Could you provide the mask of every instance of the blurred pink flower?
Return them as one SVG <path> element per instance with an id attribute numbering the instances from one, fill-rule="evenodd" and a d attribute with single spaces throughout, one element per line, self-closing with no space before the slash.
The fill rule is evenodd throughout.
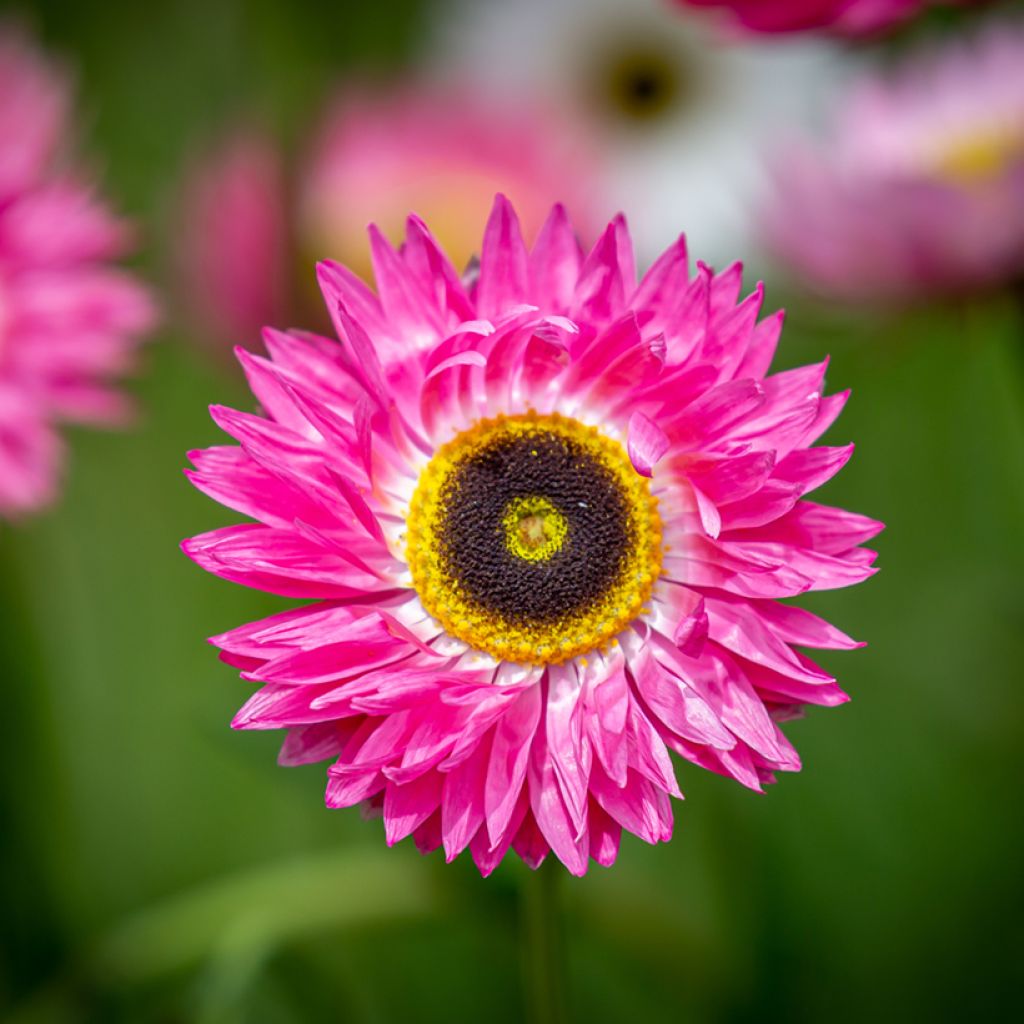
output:
<path id="1" fill-rule="evenodd" d="M 205 339 L 237 343 L 256 334 L 264 324 L 279 321 L 285 311 L 289 270 L 289 236 L 286 179 L 282 158 L 273 139 L 248 127 L 228 135 L 194 162 L 185 180 L 179 227 L 178 272 L 184 305 Z"/>
<path id="2" fill-rule="evenodd" d="M 370 229 L 377 295 L 340 264 L 321 263 L 318 278 L 340 342 L 306 333 L 264 332 L 270 359 L 238 352 L 264 416 L 213 407 L 214 420 L 239 444 L 192 452 L 196 487 L 254 521 L 191 538 L 182 547 L 201 567 L 227 580 L 311 603 L 213 637 L 223 659 L 261 687 L 235 717 L 237 729 L 288 729 L 280 760 L 291 765 L 332 759 L 325 801 L 333 808 L 363 803 L 382 811 L 388 844 L 412 835 L 423 852 L 442 846 L 450 861 L 466 848 L 486 875 L 513 849 L 534 868 L 552 851 L 574 875 L 615 861 L 623 828 L 654 844 L 672 835 L 670 796 L 680 796 L 669 752 L 756 789 L 801 763 L 778 725 L 807 704 L 834 706 L 848 698 L 803 649 L 859 646 L 823 619 L 778 599 L 851 585 L 871 576 L 874 553 L 859 546 L 882 529 L 874 520 L 803 499 L 846 464 L 853 447 L 813 447 L 847 400 L 845 393 L 823 397 L 825 363 L 768 375 L 783 319 L 777 313 L 759 321 L 763 288 L 741 300 L 741 266 L 691 271 L 682 238 L 636 283 L 631 238 L 620 216 L 585 255 L 563 208 L 555 206 L 531 249 L 508 201 L 499 196 L 484 235 L 479 266 L 462 278 L 419 218 L 411 217 L 400 249 Z"/>
<path id="3" fill-rule="evenodd" d="M 751 31 L 763 33 L 782 33 L 824 28 L 846 35 L 857 35 L 873 32 L 910 17 L 937 0 L 676 0 L 681 4 L 698 7 L 724 8 L 729 10 L 743 27 Z"/>
<path id="4" fill-rule="evenodd" d="M 126 249 L 129 231 L 97 198 L 81 176 L 68 170 L 62 144 L 67 140 L 70 90 L 64 76 L 37 52 L 26 35 L 12 26 L 0 26 L 0 516 L 11 517 L 40 507 L 54 500 L 61 462 L 61 444 L 54 427 L 57 421 L 114 422 L 126 413 L 126 400 L 109 385 L 109 378 L 129 370 L 140 335 L 153 327 L 154 307 L 148 292 L 130 275 L 108 264 Z"/>
<path id="5" fill-rule="evenodd" d="M 314 254 L 328 253 L 369 280 L 373 273 L 364 234 L 371 220 L 391 239 L 401 234 L 408 209 L 417 209 L 430 219 L 457 265 L 464 267 L 474 256 L 478 229 L 496 191 L 506 191 L 521 203 L 528 234 L 536 230 L 555 199 L 570 192 L 583 230 L 595 228 L 601 164 L 581 132 L 550 110 L 541 110 L 536 104 L 482 97 L 477 90 L 408 81 L 379 90 L 348 87 L 331 105 L 309 141 L 301 173 L 289 181 L 283 153 L 271 138 L 246 129 L 233 131 L 195 163 L 185 176 L 180 213 L 177 278 L 188 317 L 204 336 L 218 342 L 236 343 L 285 315 L 316 321 L 322 307 L 312 287 L 307 292 L 294 283 L 313 278 L 300 269 L 314 264 Z"/>
<path id="6" fill-rule="evenodd" d="M 907 297 L 972 290 L 1019 276 L 1024 270 L 1024 23 L 992 24 L 972 40 L 959 39 L 909 58 L 888 74 L 869 77 L 857 85 L 832 120 L 831 136 L 820 144 L 796 143 L 783 147 L 775 166 L 776 195 L 765 211 L 766 233 L 773 251 L 810 285 L 827 294 L 850 297 Z"/>
<path id="7" fill-rule="evenodd" d="M 585 234 L 596 229 L 602 165 L 594 148 L 578 127 L 551 108 L 482 93 L 471 81 L 455 86 L 407 82 L 389 90 L 349 89 L 331 106 L 315 140 L 306 174 L 300 182 L 300 234 L 304 253 L 328 254 L 368 278 L 372 274 L 365 239 L 365 227 L 373 221 L 392 242 L 401 238 L 407 211 L 414 210 L 428 221 L 456 266 L 462 269 L 475 254 L 479 230 L 497 190 L 508 194 L 520 211 L 527 238 L 532 238 L 555 200 L 568 196 L 574 217 Z"/>

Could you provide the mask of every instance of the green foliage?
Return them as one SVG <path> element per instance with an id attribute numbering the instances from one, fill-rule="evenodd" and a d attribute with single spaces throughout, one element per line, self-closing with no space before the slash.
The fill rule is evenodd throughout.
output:
<path id="1" fill-rule="evenodd" d="M 18 1024 L 100 1023 L 522 1020 L 516 892 L 525 870 L 510 862 L 484 882 L 469 865 L 385 848 L 380 824 L 322 807 L 323 767 L 284 770 L 275 765 L 277 735 L 231 732 L 226 725 L 248 690 L 202 638 L 285 605 L 204 575 L 177 552 L 180 538 L 226 522 L 224 512 L 190 489 L 180 472 L 186 449 L 216 441 L 207 403 L 250 404 L 238 381 L 207 365 L 173 326 L 154 344 L 137 387 L 144 416 L 137 429 L 124 434 L 74 433 L 67 491 L 58 509 L 25 526 L 0 528 L 0 647 L 5 661 L 0 902 L 4 907 L 0 1001 Z M 871 647 L 825 660 L 855 701 L 788 726 L 806 766 L 761 798 L 686 766 L 675 841 L 655 849 L 627 840 L 616 868 L 563 882 L 573 1019 L 739 1022 L 990 1019 L 1017 991 L 1024 895 L 1017 767 L 1023 738 L 1021 577 L 1024 573 L 1024 331 L 1012 305 L 993 302 L 970 309 L 915 312 L 883 321 L 792 304 L 781 358 L 790 365 L 833 353 L 829 384 L 855 392 L 831 439 L 858 441 L 857 456 L 823 498 L 887 520 L 879 577 L 855 591 L 818 595 L 812 604 Z M 102 154 L 107 182 L 129 212 L 149 222 L 147 265 L 157 274 L 167 198 L 186 149 L 234 110 L 258 112 L 289 138 L 313 117 L 323 87 L 337 72 L 387 66 L 411 54 L 422 13 L 417 4 L 183 3 L 165 5 L 42 3 L 27 15 L 79 66 L 91 152 Z"/>

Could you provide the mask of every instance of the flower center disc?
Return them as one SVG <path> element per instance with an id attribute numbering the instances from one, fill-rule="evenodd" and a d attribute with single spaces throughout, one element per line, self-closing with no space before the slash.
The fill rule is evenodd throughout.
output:
<path id="1" fill-rule="evenodd" d="M 941 178 L 956 185 L 982 184 L 1008 170 L 1012 164 L 1024 155 L 1024 135 L 1018 130 L 996 127 L 989 127 L 952 139 L 938 156 L 937 169 Z"/>
<path id="2" fill-rule="evenodd" d="M 661 525 L 648 480 L 636 473 L 622 444 L 569 417 L 528 414 L 483 420 L 442 446 L 423 470 L 411 502 L 406 534 L 407 558 L 416 589 L 426 610 L 452 635 L 498 659 L 537 664 L 557 663 L 606 645 L 642 611 L 661 568 Z"/>

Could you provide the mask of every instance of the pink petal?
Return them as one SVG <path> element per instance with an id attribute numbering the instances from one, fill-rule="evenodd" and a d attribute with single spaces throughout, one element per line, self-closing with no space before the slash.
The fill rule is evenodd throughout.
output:
<path id="1" fill-rule="evenodd" d="M 506 197 L 500 194 L 496 197 L 485 232 L 481 256 L 479 281 L 477 287 L 477 308 L 480 316 L 492 320 L 511 307 L 526 302 L 528 295 L 528 258 L 517 215 Z"/>
<path id="2" fill-rule="evenodd" d="M 540 719 L 541 705 L 541 690 L 538 684 L 526 688 L 505 713 L 495 728 L 484 792 L 484 801 L 487 830 L 492 843 L 496 843 L 506 831 L 525 780 L 531 745 Z"/>
<path id="3" fill-rule="evenodd" d="M 651 477 L 653 468 L 668 450 L 670 443 L 666 434 L 652 421 L 641 412 L 635 411 L 629 420 L 627 448 L 630 459 L 637 472 L 646 477 Z"/>
<path id="4" fill-rule="evenodd" d="M 586 873 L 589 848 L 589 840 L 586 828 L 580 831 L 565 806 L 555 774 L 553 763 L 548 751 L 546 736 L 539 732 L 534 741 L 528 769 L 530 804 L 538 829 L 555 854 L 572 874 L 580 876 Z"/>
<path id="5" fill-rule="evenodd" d="M 530 295 L 543 311 L 567 314 L 583 261 L 583 254 L 563 204 L 555 204 L 539 234 L 529 258 Z"/>
<path id="6" fill-rule="evenodd" d="M 409 836 L 433 815 L 440 805 L 445 777 L 436 771 L 430 771 L 403 785 L 387 784 L 384 797 L 383 814 L 386 840 L 389 846 Z"/>

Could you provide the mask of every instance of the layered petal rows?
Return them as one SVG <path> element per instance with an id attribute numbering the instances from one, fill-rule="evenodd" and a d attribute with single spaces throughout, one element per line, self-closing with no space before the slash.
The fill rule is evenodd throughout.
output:
<path id="1" fill-rule="evenodd" d="M 265 331 L 266 357 L 238 352 L 262 413 L 213 408 L 213 417 L 236 444 L 193 452 L 190 478 L 199 489 L 251 520 L 187 540 L 183 550 L 203 568 L 229 580 L 307 603 L 212 638 L 223 659 L 259 687 L 234 720 L 239 729 L 287 729 L 282 764 L 330 760 L 326 800 L 332 808 L 363 803 L 380 810 L 389 845 L 411 835 L 423 852 L 443 847 L 449 861 L 467 848 L 482 873 L 490 873 L 511 848 L 533 867 L 553 852 L 574 875 L 615 861 L 623 828 L 654 844 L 672 835 L 671 797 L 680 795 L 671 754 L 759 789 L 801 762 L 778 725 L 807 704 L 836 705 L 847 696 L 803 651 L 859 646 L 821 618 L 778 599 L 853 584 L 871 576 L 874 553 L 860 546 L 880 531 L 881 523 L 806 498 L 845 464 L 853 448 L 814 446 L 847 399 L 823 394 L 825 364 L 768 375 L 783 321 L 779 313 L 760 319 L 762 287 L 741 299 L 741 268 L 690 267 L 682 237 L 638 281 L 626 224 L 614 219 L 588 254 L 581 249 L 563 208 L 555 206 L 532 249 L 525 246 L 514 210 L 499 196 L 486 228 L 478 265 L 460 277 L 421 220 L 410 216 L 405 243 L 397 250 L 371 228 L 376 293 L 342 265 L 320 264 L 319 281 L 340 341 L 298 332 Z M 528 413 L 572 418 L 621 443 L 658 502 L 665 540 L 660 571 L 643 611 L 610 642 L 569 661 L 501 662 L 448 633 L 427 613 L 410 576 L 405 533 L 410 500 L 424 468 L 442 445 L 482 420 Z"/>

